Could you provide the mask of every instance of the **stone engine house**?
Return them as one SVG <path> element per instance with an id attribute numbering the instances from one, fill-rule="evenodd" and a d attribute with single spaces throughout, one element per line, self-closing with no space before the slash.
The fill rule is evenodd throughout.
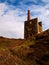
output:
<path id="1" fill-rule="evenodd" d="M 28 39 L 32 37 L 32 36 L 37 34 L 41 32 L 42 32 L 42 22 L 38 22 L 38 18 L 30 19 L 30 10 L 28 10 L 27 19 L 28 20 L 24 22 L 24 39 Z"/>

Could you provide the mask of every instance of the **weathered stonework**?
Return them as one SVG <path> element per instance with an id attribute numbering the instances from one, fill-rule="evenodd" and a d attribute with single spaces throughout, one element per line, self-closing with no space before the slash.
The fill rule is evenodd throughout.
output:
<path id="1" fill-rule="evenodd" d="M 38 25 L 39 32 L 38 33 L 42 32 L 42 22 L 39 22 Z"/>
<path id="2" fill-rule="evenodd" d="M 32 36 L 37 34 L 42 31 L 42 23 L 40 21 L 38 24 L 38 18 L 35 18 L 30 20 L 30 11 L 28 9 L 28 16 L 27 21 L 24 22 L 24 38 L 27 39 L 32 37 Z"/>

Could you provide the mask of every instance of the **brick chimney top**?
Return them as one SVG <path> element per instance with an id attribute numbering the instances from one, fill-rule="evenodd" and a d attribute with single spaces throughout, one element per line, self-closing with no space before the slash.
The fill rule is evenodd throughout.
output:
<path id="1" fill-rule="evenodd" d="M 30 10 L 28 10 L 27 19 L 29 22 L 30 18 Z"/>

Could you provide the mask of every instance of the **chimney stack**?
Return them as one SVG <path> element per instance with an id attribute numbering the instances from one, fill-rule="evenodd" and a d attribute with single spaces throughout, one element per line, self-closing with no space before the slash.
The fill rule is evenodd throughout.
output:
<path id="1" fill-rule="evenodd" d="M 28 12 L 27 17 L 28 15 L 27 19 L 29 22 L 30 18 L 30 10 L 28 10 Z"/>

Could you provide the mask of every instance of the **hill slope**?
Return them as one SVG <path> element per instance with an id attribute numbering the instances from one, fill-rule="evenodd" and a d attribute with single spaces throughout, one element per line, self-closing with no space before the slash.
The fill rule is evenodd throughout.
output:
<path id="1" fill-rule="evenodd" d="M 14 39 L 10 39 L 2 37 L 0 37 L 0 65 L 49 65 L 49 30 L 47 30 L 45 31 L 40 34 L 36 35 L 36 37 L 31 40 L 26 40 L 18 39 L 20 40 Z"/>

